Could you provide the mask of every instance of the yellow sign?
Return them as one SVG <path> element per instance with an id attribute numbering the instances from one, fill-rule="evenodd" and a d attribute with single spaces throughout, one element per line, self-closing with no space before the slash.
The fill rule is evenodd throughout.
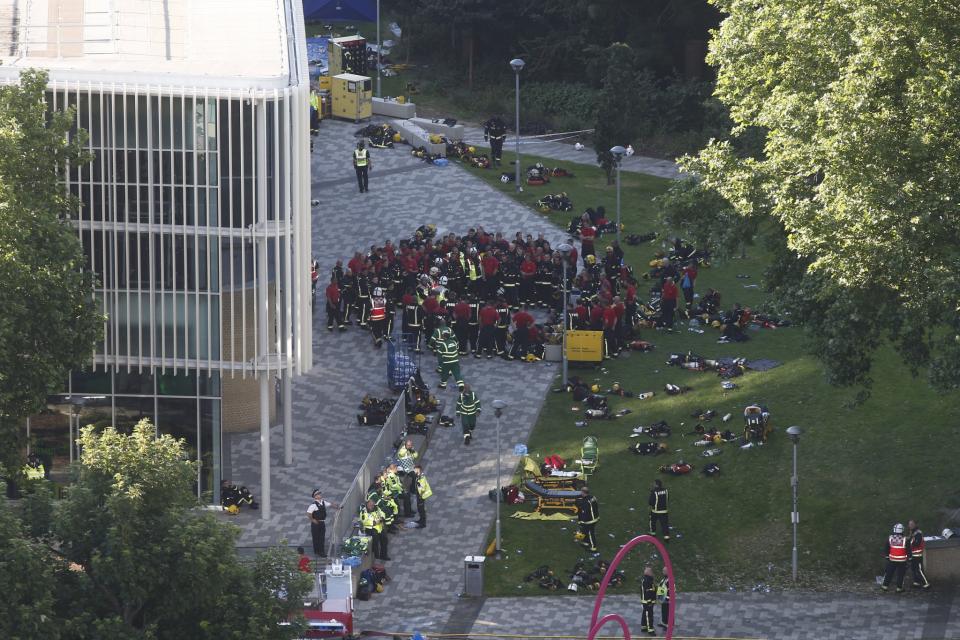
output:
<path id="1" fill-rule="evenodd" d="M 599 362 L 603 360 L 603 331 L 567 331 L 567 356 L 569 361 L 580 361 Z"/>

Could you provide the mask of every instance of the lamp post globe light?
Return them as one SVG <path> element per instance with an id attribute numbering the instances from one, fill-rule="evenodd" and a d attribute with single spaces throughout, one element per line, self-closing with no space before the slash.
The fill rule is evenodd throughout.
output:
<path id="1" fill-rule="evenodd" d="M 616 233 L 618 244 L 621 238 L 621 162 L 626 150 L 622 145 L 616 145 L 609 150 L 614 157 L 616 166 L 616 181 L 617 203 L 616 209 L 617 213 L 616 224 Z"/>
<path id="2" fill-rule="evenodd" d="M 500 399 L 495 399 L 492 404 L 495 410 L 496 424 L 497 477 L 496 484 L 496 512 L 495 535 L 495 549 L 496 557 L 500 558 L 501 550 L 501 531 L 500 504 L 502 500 L 501 479 L 501 446 L 500 433 L 501 419 L 503 411 L 507 406 L 506 402 Z"/>
<path id="3" fill-rule="evenodd" d="M 798 501 L 798 489 L 797 448 L 800 437 L 803 432 L 800 427 L 795 425 L 790 427 L 785 431 L 793 443 L 793 471 L 791 479 L 792 493 L 792 505 L 791 519 L 793 530 L 792 565 L 792 573 L 793 581 L 796 582 L 798 577 L 798 526 L 799 522 Z"/>
<path id="4" fill-rule="evenodd" d="M 515 74 L 515 118 L 516 146 L 515 180 L 517 193 L 522 192 L 522 186 L 520 180 L 520 168 L 521 164 L 520 159 L 520 74 L 526 64 L 521 58 L 514 58 L 509 63 Z"/>
<path id="5" fill-rule="evenodd" d="M 568 325 L 568 294 L 567 261 L 573 247 L 566 243 L 562 243 L 557 248 L 562 257 L 563 274 L 562 283 L 562 320 L 563 324 L 562 335 L 562 382 L 565 390 L 568 383 L 567 335 Z"/>

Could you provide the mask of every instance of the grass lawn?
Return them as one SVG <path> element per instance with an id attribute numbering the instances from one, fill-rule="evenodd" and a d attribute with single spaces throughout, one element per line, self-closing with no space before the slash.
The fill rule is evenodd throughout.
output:
<path id="1" fill-rule="evenodd" d="M 805 430 L 799 447 L 800 483 L 800 587 L 829 590 L 871 589 L 882 566 L 881 548 L 891 525 L 914 517 L 929 534 L 944 527 L 943 507 L 960 507 L 960 493 L 954 473 L 960 433 L 955 417 L 960 406 L 957 395 L 938 395 L 910 376 L 891 352 L 881 354 L 875 365 L 873 394 L 862 406 L 851 406 L 855 391 L 827 386 L 818 362 L 804 353 L 800 328 L 752 331 L 749 343 L 717 345 L 718 331 L 710 328 L 701 336 L 680 325 L 674 334 L 645 329 L 641 337 L 656 344 L 655 352 L 626 354 L 597 368 L 570 371 L 607 388 L 616 380 L 633 392 L 656 391 L 656 396 L 646 401 L 611 399 L 611 409 L 631 408 L 632 415 L 579 428 L 573 423 L 581 418 L 569 394 L 551 392 L 527 445 L 533 457 L 558 454 L 571 461 L 579 457 L 581 439 L 588 434 L 600 437 L 600 469 L 589 483 L 601 506 L 598 534 L 601 555 L 609 560 L 624 542 L 647 529 L 647 494 L 654 478 L 661 477 L 671 492 L 671 523 L 677 538 L 670 546 L 680 588 L 687 590 L 743 589 L 762 582 L 775 588 L 791 586 L 790 482 L 792 446 L 783 430 L 796 423 Z M 544 594 L 544 590 L 522 578 L 543 563 L 551 566 L 562 579 L 583 554 L 573 540 L 574 524 L 563 522 L 523 522 L 505 517 L 518 508 L 507 506 L 503 524 L 505 559 L 487 564 L 487 595 Z M 720 416 L 732 412 L 731 430 L 741 432 L 743 407 L 756 401 L 769 407 L 775 431 L 766 447 L 747 450 L 725 444 L 723 454 L 706 460 L 685 434 L 696 424 L 692 411 L 713 408 Z M 760 284 L 767 257 L 759 247 L 746 257 L 700 270 L 696 290 L 720 289 L 725 309 L 737 302 L 763 309 L 764 291 L 744 285 Z M 740 388 L 724 393 L 715 373 L 685 371 L 664 365 L 670 353 L 688 350 L 706 357 L 735 356 L 776 359 L 784 364 L 767 372 L 751 372 L 735 380 Z M 575 178 L 527 189 L 517 199 L 530 205 L 543 194 L 566 191 L 578 211 L 603 204 L 613 216 L 616 195 L 598 167 L 574 165 Z M 666 189 L 666 180 L 626 173 L 622 174 L 624 234 L 648 232 L 658 228 L 652 197 Z M 673 428 L 670 454 L 656 457 L 636 456 L 628 451 L 632 427 L 666 419 Z M 635 552 L 624 564 L 629 577 L 622 590 L 636 591 L 644 563 L 658 561 L 652 550 Z M 660 243 L 625 248 L 628 262 L 641 274 Z M 682 458 L 697 466 L 696 472 L 682 478 L 660 475 L 656 467 Z M 514 186 L 498 182 L 499 170 L 470 170 L 496 188 L 514 196 Z M 668 398 L 662 391 L 666 382 L 694 387 L 691 393 Z M 721 465 L 721 476 L 706 479 L 698 470 L 711 460 Z M 571 214 L 549 214 L 550 218 L 565 228 Z M 539 160 L 525 156 L 524 167 Z M 558 161 L 538 159 L 550 167 Z"/>

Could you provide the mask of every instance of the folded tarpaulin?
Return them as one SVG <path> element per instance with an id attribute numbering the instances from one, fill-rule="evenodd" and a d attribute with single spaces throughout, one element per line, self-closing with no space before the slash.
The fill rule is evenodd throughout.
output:
<path id="1" fill-rule="evenodd" d="M 376 21 L 376 0 L 303 0 L 303 8 L 304 18 L 306 22 L 332 20 L 357 21 Z"/>
<path id="2" fill-rule="evenodd" d="M 749 369 L 756 371 L 766 371 L 780 366 L 783 363 L 770 359 L 759 359 L 755 360 L 750 360 L 745 363 L 745 366 Z"/>
<path id="3" fill-rule="evenodd" d="M 519 511 L 509 516 L 512 518 L 531 521 L 537 520 L 546 521 L 569 521 L 570 517 L 561 513 L 544 514 L 540 512 L 519 512 Z"/>

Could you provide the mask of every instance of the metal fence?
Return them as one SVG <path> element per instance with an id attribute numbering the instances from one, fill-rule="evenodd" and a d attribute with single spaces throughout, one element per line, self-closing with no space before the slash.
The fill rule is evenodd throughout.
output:
<path id="1" fill-rule="evenodd" d="M 402 436 L 406 428 L 406 391 L 402 391 L 384 425 L 371 447 L 367 456 L 341 502 L 342 509 L 336 512 L 328 539 L 328 555 L 332 558 L 345 538 L 352 534 L 361 507 L 368 488 L 374 479 L 385 467 L 394 461 L 396 450 L 394 446 L 395 441 Z"/>

